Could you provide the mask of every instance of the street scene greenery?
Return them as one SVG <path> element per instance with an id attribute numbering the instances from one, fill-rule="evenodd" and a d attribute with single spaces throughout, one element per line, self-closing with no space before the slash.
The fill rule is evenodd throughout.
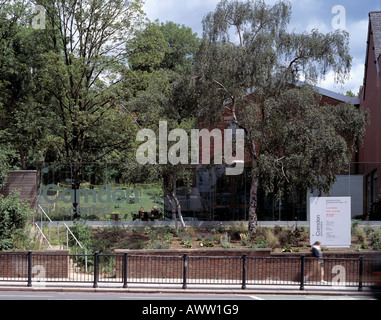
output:
<path id="1" fill-rule="evenodd" d="M 292 13 L 291 3 L 282 0 L 272 6 L 261 0 L 221 0 L 214 12 L 206 13 L 203 23 L 203 35 L 197 35 L 189 27 L 171 22 L 149 21 L 142 10 L 142 0 L 34 0 L 0 1 L 0 185 L 4 184 L 9 169 L 34 170 L 37 163 L 72 163 L 71 188 L 78 191 L 82 185 L 83 163 L 120 163 L 118 182 L 126 187 L 156 183 L 153 189 L 140 189 L 139 204 L 116 204 L 103 219 L 110 220 L 110 214 L 119 214 L 121 220 L 130 221 L 142 205 L 148 210 L 157 205 L 163 213 L 164 197 L 168 202 L 174 219 L 182 228 L 150 228 L 134 230 L 119 228 L 89 230 L 80 224 L 74 224 L 73 231 L 89 250 L 105 252 L 115 247 L 166 249 L 176 244 L 184 248 L 249 247 L 292 248 L 307 240 L 307 233 L 300 228 L 279 230 L 258 227 L 257 210 L 259 184 L 266 194 L 272 193 L 278 196 L 298 190 L 330 191 L 338 173 L 348 164 L 364 136 L 368 113 L 347 103 L 339 106 L 320 105 L 321 96 L 309 85 L 299 86 L 301 80 L 312 85 L 332 71 L 337 81 L 348 80 L 352 59 L 349 53 L 349 34 L 342 30 L 325 34 L 313 29 L 300 34 L 286 30 Z M 217 126 L 226 111 L 231 115 L 233 126 L 244 130 L 250 163 L 250 195 L 247 227 L 243 223 L 224 230 L 218 226 L 205 230 L 186 228 L 177 191 L 176 181 L 182 181 L 187 188 L 192 182 L 191 172 L 183 165 L 162 164 L 142 165 L 136 162 L 137 134 L 143 127 L 158 132 L 160 121 L 167 121 L 168 131 L 177 128 L 187 131 L 202 126 Z M 29 212 L 12 197 L 0 201 L 0 250 L 26 248 Z M 356 229 L 357 246 L 379 248 L 379 231 Z M 73 218 L 82 219 L 77 201 L 67 205 L 73 208 Z M 36 10 L 37 6 L 44 9 L 44 20 Z M 40 28 L 34 27 L 38 17 Z M 248 90 L 256 96 L 248 95 Z"/>
<path id="2" fill-rule="evenodd" d="M 237 222 L 229 226 L 224 226 L 217 223 L 213 226 L 201 227 L 176 228 L 172 226 L 146 226 L 126 227 L 110 226 L 101 228 L 88 226 L 83 220 L 77 220 L 70 229 L 75 237 L 69 236 L 65 227 L 57 227 L 54 223 L 43 228 L 43 232 L 49 239 L 50 244 L 62 248 L 69 248 L 74 254 L 78 248 L 75 238 L 86 250 L 87 254 L 100 253 L 113 253 L 115 249 L 129 249 L 133 250 L 144 249 L 170 249 L 181 250 L 196 249 L 200 250 L 219 249 L 269 248 L 276 252 L 309 252 L 309 227 L 295 225 L 291 227 L 276 225 L 272 227 L 259 227 L 255 234 L 249 231 L 247 221 Z M 46 244 L 42 238 L 38 237 L 39 233 L 33 231 L 30 218 L 35 213 L 24 203 L 20 202 L 18 194 L 14 193 L 9 198 L 0 197 L 0 250 L 10 250 L 14 249 L 29 250 L 46 249 Z M 381 250 L 381 228 L 373 228 L 369 226 L 361 226 L 358 221 L 353 221 L 351 230 L 352 240 L 351 248 L 343 249 L 347 251 Z"/>
<path id="3" fill-rule="evenodd" d="M 165 249 L 180 250 L 237 249 L 251 249 L 268 248 L 275 252 L 310 252 L 309 239 L 309 228 L 298 226 L 289 227 L 285 226 L 259 227 L 256 234 L 250 233 L 246 222 L 238 222 L 228 226 L 219 225 L 207 227 L 189 227 L 185 230 L 181 229 L 176 230 L 173 226 L 147 227 L 117 227 L 93 228 L 78 222 L 71 228 L 76 238 L 87 248 L 89 255 L 95 252 L 113 254 L 115 249 L 146 250 L 161 250 Z M 354 221 L 352 225 L 352 247 L 340 250 L 349 252 L 358 251 L 381 250 L 381 228 L 359 226 L 358 222 Z M 57 243 L 56 228 L 52 229 L 51 237 L 53 245 Z M 60 238 L 62 242 L 66 241 L 65 231 L 62 227 Z M 70 243 L 74 248 L 75 243 L 72 239 Z"/>
<path id="4" fill-rule="evenodd" d="M 20 201 L 18 192 L 14 192 L 8 197 L 0 196 L 0 251 L 16 249 L 38 249 L 40 246 L 37 239 L 36 234 L 32 235 L 31 230 L 32 230 L 31 219 L 34 213 L 29 207 L 29 205 Z"/>

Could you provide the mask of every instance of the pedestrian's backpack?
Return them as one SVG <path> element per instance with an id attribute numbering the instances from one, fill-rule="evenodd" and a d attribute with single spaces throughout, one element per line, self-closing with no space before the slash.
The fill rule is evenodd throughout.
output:
<path id="1" fill-rule="evenodd" d="M 312 253 L 314 257 L 320 257 L 318 249 L 314 247 L 312 247 Z"/>

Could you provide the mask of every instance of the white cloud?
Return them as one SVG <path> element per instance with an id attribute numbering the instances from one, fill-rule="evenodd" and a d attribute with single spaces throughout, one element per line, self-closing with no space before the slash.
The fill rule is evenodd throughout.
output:
<path id="1" fill-rule="evenodd" d="M 168 21 L 172 21 L 179 24 L 183 24 L 186 26 L 191 27 L 194 32 L 201 34 L 202 32 L 202 20 L 205 15 L 211 11 L 213 11 L 220 0 L 187 0 L 183 1 L 173 0 L 146 0 L 143 9 L 147 14 L 148 18 L 152 21 L 158 19 L 162 22 Z"/>
<path id="2" fill-rule="evenodd" d="M 357 59 L 361 58 L 363 63 L 365 61 L 366 49 L 367 38 L 368 32 L 368 26 L 369 24 L 368 19 L 361 20 L 352 22 L 347 22 L 347 30 L 350 35 L 350 40 L 351 54 Z"/>
<path id="3" fill-rule="evenodd" d="M 365 12 L 377 10 L 376 5 L 368 0 L 363 0 L 363 3 L 344 3 L 347 17 L 346 22 L 346 29 L 350 35 L 350 42 L 351 54 L 353 57 L 352 69 L 350 79 L 343 85 L 335 84 L 333 73 L 327 75 L 326 80 L 322 81 L 320 85 L 327 89 L 338 92 L 344 92 L 351 90 L 356 94 L 363 81 L 365 55 L 368 27 L 368 17 Z M 158 19 L 162 22 L 171 21 L 191 27 L 193 31 L 202 34 L 202 20 L 205 15 L 211 11 L 213 11 L 220 0 L 186 0 L 182 1 L 174 0 L 146 0 L 143 8 L 150 20 Z M 333 0 L 322 1 L 312 0 L 290 0 L 292 7 L 292 18 L 290 22 L 289 29 L 298 32 L 309 32 L 313 29 L 317 29 L 321 32 L 326 33 L 333 31 L 332 24 L 332 20 L 335 16 L 332 12 L 333 5 L 340 4 Z M 279 0 L 267 0 L 266 3 L 270 5 L 275 4 Z"/>
<path id="4" fill-rule="evenodd" d="M 323 88 L 335 92 L 344 94 L 348 91 L 351 91 L 355 94 L 359 93 L 360 87 L 363 83 L 364 71 L 364 63 L 356 63 L 352 68 L 350 73 L 349 78 L 344 84 L 338 83 L 335 82 L 334 72 L 330 71 L 327 75 L 325 79 L 321 81 L 318 85 Z"/>

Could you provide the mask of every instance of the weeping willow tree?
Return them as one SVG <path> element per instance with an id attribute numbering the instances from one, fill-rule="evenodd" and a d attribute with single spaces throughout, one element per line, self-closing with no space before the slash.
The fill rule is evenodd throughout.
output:
<path id="1" fill-rule="evenodd" d="M 316 30 L 303 33 L 288 32 L 287 28 L 292 12 L 290 3 L 282 0 L 273 5 L 267 5 L 264 1 L 258 0 L 239 1 L 235 0 L 222 0 L 214 11 L 205 16 L 203 23 L 203 39 L 195 62 L 194 77 L 194 86 L 199 98 L 199 114 L 202 119 L 211 123 L 221 122 L 223 114 L 229 113 L 237 127 L 244 129 L 251 170 L 251 182 L 249 208 L 249 229 L 256 233 L 257 223 L 257 192 L 260 185 L 267 193 L 277 191 L 279 196 L 282 192 L 289 191 L 315 189 L 326 191 L 330 189 L 335 180 L 335 176 L 347 165 L 363 137 L 367 118 L 366 113 L 349 104 L 334 106 L 321 104 L 321 98 L 311 85 L 315 84 L 333 70 L 336 82 L 343 82 L 348 78 L 352 59 L 349 54 L 348 33 L 341 31 L 324 34 Z M 299 84 L 303 79 L 303 86 Z"/>

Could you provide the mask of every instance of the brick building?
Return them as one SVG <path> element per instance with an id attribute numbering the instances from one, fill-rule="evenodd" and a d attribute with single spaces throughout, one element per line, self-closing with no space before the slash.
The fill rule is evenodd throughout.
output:
<path id="1" fill-rule="evenodd" d="M 360 103 L 361 107 L 366 108 L 370 111 L 370 116 L 371 122 L 367 128 L 364 144 L 360 149 L 358 159 L 361 164 L 360 173 L 364 174 L 364 211 L 371 215 L 377 216 L 381 214 L 380 201 L 381 181 L 378 177 L 381 171 L 381 12 L 369 12 L 369 24 L 365 64 L 364 83 L 360 90 Z"/>

